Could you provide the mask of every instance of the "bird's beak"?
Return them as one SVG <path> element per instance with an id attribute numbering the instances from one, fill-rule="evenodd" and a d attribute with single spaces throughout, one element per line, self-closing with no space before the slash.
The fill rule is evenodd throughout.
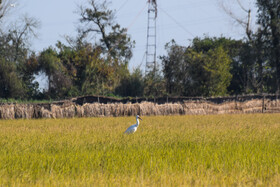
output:
<path id="1" fill-rule="evenodd" d="M 141 117 L 137 117 L 141 120 L 143 119 Z"/>

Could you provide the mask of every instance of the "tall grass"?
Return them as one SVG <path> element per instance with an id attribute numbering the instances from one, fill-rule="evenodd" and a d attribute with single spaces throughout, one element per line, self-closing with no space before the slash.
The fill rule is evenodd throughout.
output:
<path id="1" fill-rule="evenodd" d="M 126 186 L 157 186 L 162 185 L 167 186 L 190 185 L 247 185 L 280 186 L 280 114 L 258 114 L 256 115 L 228 115 L 206 116 L 182 116 L 144 117 L 136 133 L 132 135 L 123 135 L 124 130 L 135 121 L 134 117 L 104 118 L 56 119 L 28 120 L 12 120 L 0 121 L 0 185 L 21 186 L 87 186 L 95 185 Z"/>

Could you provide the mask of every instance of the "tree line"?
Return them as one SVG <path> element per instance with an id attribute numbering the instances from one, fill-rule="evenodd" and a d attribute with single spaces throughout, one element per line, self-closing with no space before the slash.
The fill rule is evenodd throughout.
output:
<path id="1" fill-rule="evenodd" d="M 257 30 L 253 32 L 246 32 L 248 37 L 240 40 L 223 37 L 212 37 L 194 38 L 189 46 L 178 45 L 174 39 L 165 45 L 167 54 L 157 58 L 161 65 L 145 75 L 139 67 L 130 72 L 128 68 L 129 62 L 132 56 L 135 43 L 127 33 L 127 30 L 116 23 L 115 12 L 109 8 L 109 2 L 90 0 L 87 5 L 81 5 L 77 12 L 80 16 L 77 37 L 66 37 L 66 44 L 59 41 L 54 45 L 36 53 L 30 49 L 30 39 L 36 37 L 36 32 L 40 24 L 36 19 L 25 16 L 20 21 L 10 25 L 9 28 L 4 28 L 2 23 L 0 30 L 0 98 L 31 99 L 59 99 L 84 95 L 107 95 L 140 97 L 141 96 L 219 96 L 258 93 L 279 93 L 280 81 L 280 2 L 276 0 L 269 1 L 263 0 L 257 0 L 256 5 L 258 9 L 257 16 Z M 8 0 L 0 2 L 0 22 L 4 23 L 9 7 Z M 39 84 L 35 76 L 47 76 L 47 86 L 44 90 L 39 89 Z M 94 36 L 95 41 L 91 42 Z"/>

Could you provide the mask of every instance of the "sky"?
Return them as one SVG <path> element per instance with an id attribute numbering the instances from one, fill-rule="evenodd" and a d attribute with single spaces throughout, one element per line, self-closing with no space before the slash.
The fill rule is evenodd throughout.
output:
<path id="1" fill-rule="evenodd" d="M 193 38 L 198 37 L 210 36 L 211 37 L 216 36 L 217 37 L 221 36 L 230 37 L 236 39 L 240 39 L 245 37 L 245 31 L 224 12 L 218 1 L 223 1 L 228 8 L 240 18 L 246 18 L 246 13 L 239 8 L 236 0 L 158 0 L 157 35 L 157 57 L 167 54 L 164 45 L 174 39 L 178 44 L 186 46 L 190 45 Z M 79 21 L 79 16 L 76 12 L 79 5 L 88 6 L 88 0 L 17 0 L 16 7 L 11 11 L 10 15 L 11 22 L 26 14 L 37 19 L 41 22 L 41 26 L 38 30 L 38 39 L 33 39 L 31 48 L 38 53 L 52 45 L 54 47 L 58 40 L 65 42 L 64 37 L 66 35 L 74 37 L 77 36 L 77 29 Z M 134 54 L 129 64 L 130 70 L 140 66 L 143 71 L 145 68 L 145 59 L 144 57 L 146 49 L 147 29 L 147 20 L 148 12 L 147 0 L 112 0 L 108 7 L 116 12 L 116 22 L 123 27 L 128 29 L 128 33 L 136 43 L 132 53 Z M 242 0 L 243 6 L 253 9 L 252 22 L 255 22 L 256 9 L 254 5 L 254 0 Z M 103 2 L 101 0 L 96 1 Z"/>

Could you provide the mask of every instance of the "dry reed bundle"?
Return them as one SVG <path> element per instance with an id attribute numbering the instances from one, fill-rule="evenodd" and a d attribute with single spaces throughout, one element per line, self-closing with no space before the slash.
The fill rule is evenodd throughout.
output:
<path id="1" fill-rule="evenodd" d="M 242 102 L 234 100 L 222 102 L 218 104 L 204 100 L 187 100 L 175 103 L 168 103 L 160 104 L 144 101 L 140 103 L 110 103 L 106 104 L 102 103 L 86 103 L 82 105 L 69 101 L 49 104 L 4 104 L 0 105 L 0 119 L 16 119 L 23 118 L 27 119 L 36 118 L 62 118 L 85 117 L 120 116 L 134 116 L 138 114 L 143 116 L 156 115 L 196 115 L 219 114 L 229 114 L 252 113 L 259 113 L 263 112 L 270 113 L 280 112 L 280 101 L 276 99 L 272 100 L 263 98 L 264 99 L 253 99 Z"/>
<path id="2" fill-rule="evenodd" d="M 25 105 L 19 104 L 15 104 L 14 107 L 14 111 L 15 115 L 14 113 L 16 119 L 20 118 L 29 119 L 33 118 L 34 112 L 34 105 L 26 104 Z"/>
<path id="3" fill-rule="evenodd" d="M 5 105 L 0 105 L 0 119 L 15 119 L 15 109 L 14 104 L 3 104 Z"/>
<path id="4" fill-rule="evenodd" d="M 263 102 L 262 100 L 258 100 L 254 99 L 255 100 L 252 100 L 241 103 L 242 105 L 242 112 L 245 113 L 258 113 L 262 112 L 262 108 Z"/>
<path id="5" fill-rule="evenodd" d="M 72 118 L 76 116 L 76 108 L 74 104 L 72 104 L 68 106 L 63 106 L 53 105 L 52 103 L 51 107 L 51 111 L 50 111 L 53 118 Z"/>
<path id="6" fill-rule="evenodd" d="M 270 113 L 275 113 L 280 111 L 280 100 L 265 100 L 265 106 L 264 106 L 265 108 L 265 112 Z"/>
<path id="7" fill-rule="evenodd" d="M 202 106 L 207 104 L 205 103 L 204 103 L 197 101 L 186 101 L 188 102 L 184 102 L 183 106 L 184 110 L 184 113 L 187 115 L 200 115 L 207 114 L 207 111 L 206 113 L 205 108 L 207 108 L 207 106 Z"/>

